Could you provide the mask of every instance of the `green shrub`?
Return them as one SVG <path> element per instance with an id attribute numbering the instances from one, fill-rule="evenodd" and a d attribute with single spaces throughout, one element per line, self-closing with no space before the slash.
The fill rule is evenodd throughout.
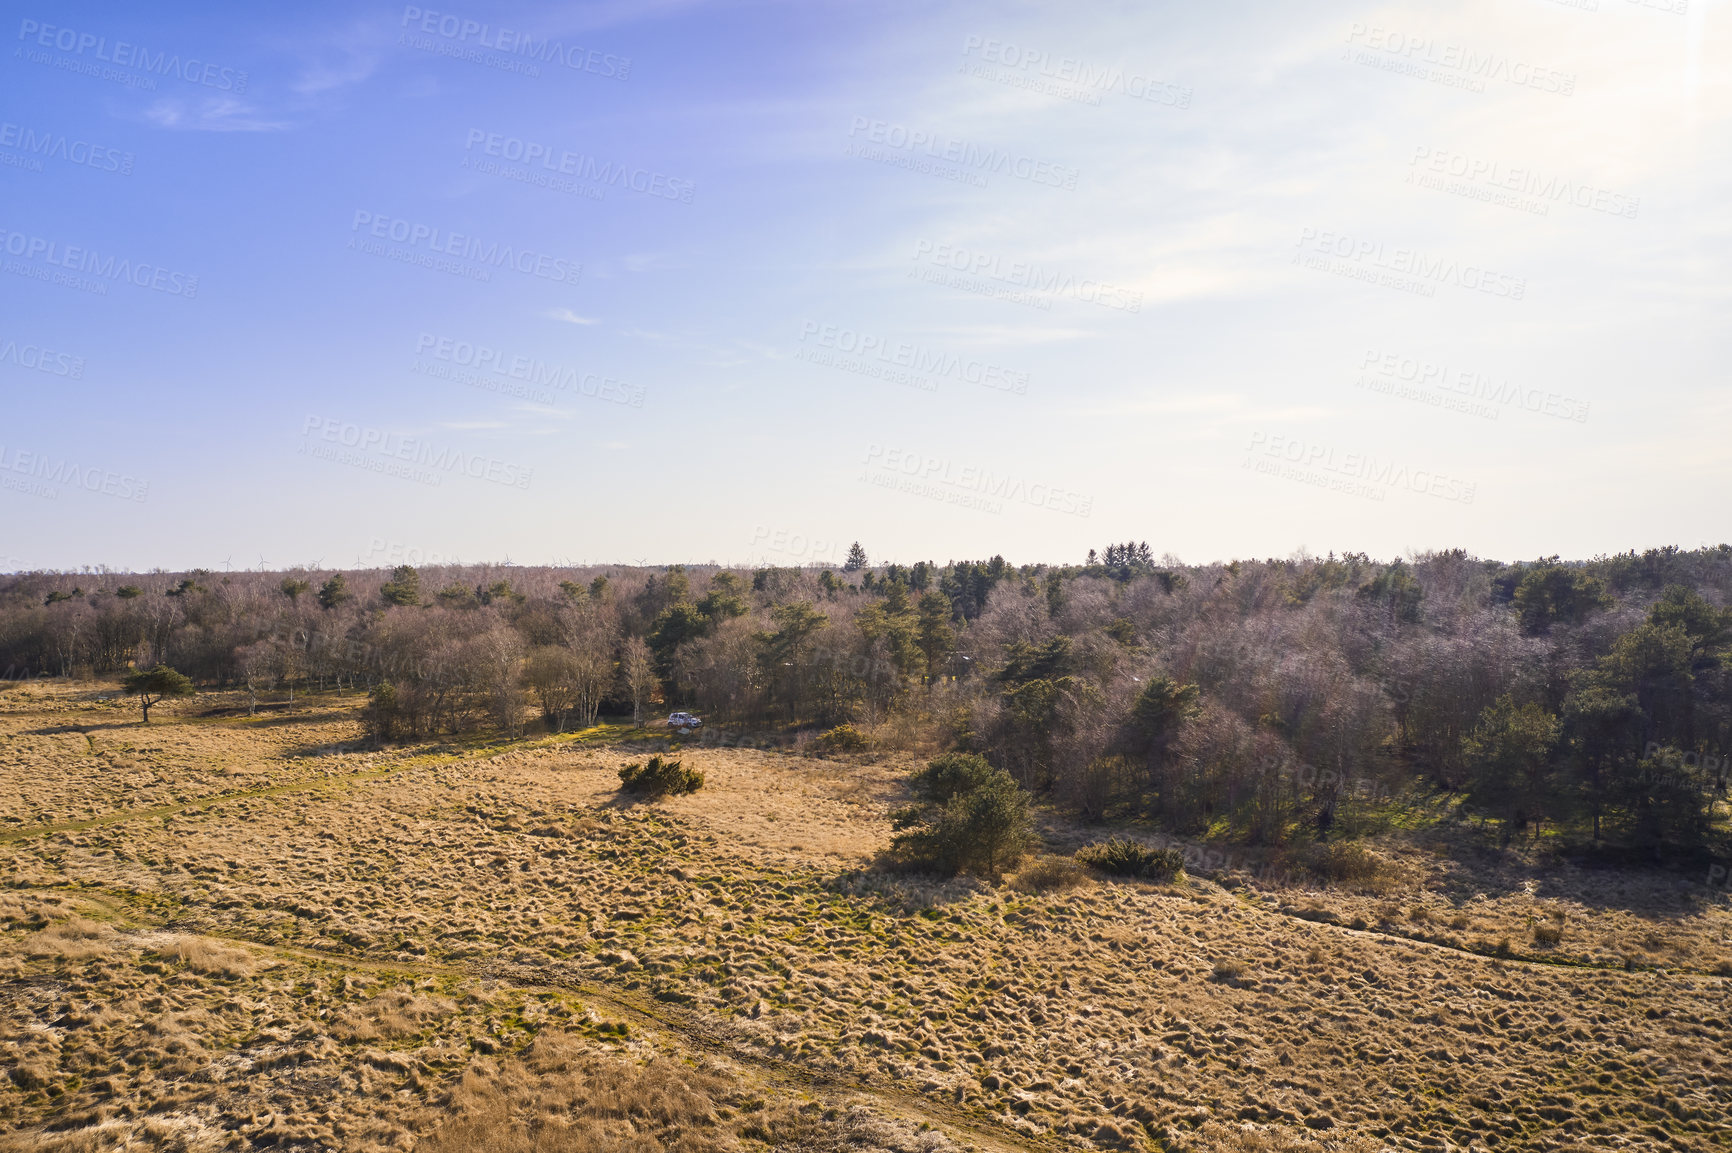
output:
<path id="1" fill-rule="evenodd" d="M 401 707 L 396 687 L 390 681 L 382 681 L 369 691 L 367 704 L 362 713 L 362 724 L 366 736 L 376 744 L 393 739 L 398 735 Z"/>
<path id="2" fill-rule="evenodd" d="M 907 867 L 949 875 L 965 871 L 993 877 L 1018 863 L 1034 841 L 1028 794 L 1003 770 L 993 768 L 980 757 L 969 754 L 945 754 L 911 777 L 911 784 L 924 802 L 893 813 L 892 854 Z"/>
<path id="3" fill-rule="evenodd" d="M 956 796 L 979 788 L 997 775 L 1006 775 L 1000 770 L 996 770 L 979 754 L 950 752 L 940 755 L 912 777 L 910 783 L 916 795 L 923 801 L 940 806 L 945 805 Z"/>
<path id="4" fill-rule="evenodd" d="M 814 742 L 818 751 L 825 753 L 846 753 L 865 751 L 869 746 L 869 739 L 852 724 L 842 724 L 822 733 Z"/>
<path id="5" fill-rule="evenodd" d="M 1184 862 L 1182 853 L 1174 849 L 1151 849 L 1129 839 L 1115 837 L 1105 842 L 1094 844 L 1077 851 L 1074 858 L 1081 864 L 1104 873 L 1161 881 L 1170 881 L 1182 871 Z"/>
<path id="6" fill-rule="evenodd" d="M 684 768 L 682 762 L 666 759 L 656 754 L 646 764 L 628 763 L 619 770 L 622 790 L 649 797 L 695 793 L 704 785 L 704 776 L 700 771 Z"/>

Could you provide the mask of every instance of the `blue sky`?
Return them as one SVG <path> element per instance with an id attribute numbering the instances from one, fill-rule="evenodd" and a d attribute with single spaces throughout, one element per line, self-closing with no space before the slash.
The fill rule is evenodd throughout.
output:
<path id="1" fill-rule="evenodd" d="M 1350 549 L 1381 555 L 1455 546 L 1503 559 L 1721 542 L 1727 526 L 1731 5 L 1701 0 L 1473 0 L 1457 4 L 821 4 L 309 5 L 259 13 L 226 5 L 8 4 L 0 102 L 0 567 L 384 565 L 399 560 L 794 563 L 835 559 L 854 538 L 883 560 L 980 556 L 1063 561 L 1127 536 L 1190 561 Z"/>

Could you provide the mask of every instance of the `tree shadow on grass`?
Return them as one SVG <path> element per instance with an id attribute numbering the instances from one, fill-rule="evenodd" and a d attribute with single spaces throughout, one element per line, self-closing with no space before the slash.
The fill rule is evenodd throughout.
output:
<path id="1" fill-rule="evenodd" d="M 961 905 L 979 895 L 994 891 L 992 884 L 980 878 L 965 874 L 947 877 L 910 870 L 894 858 L 881 853 L 870 869 L 850 871 L 824 882 L 824 889 L 844 896 L 877 904 L 889 911 L 904 915 L 926 913 Z"/>
<path id="2" fill-rule="evenodd" d="M 344 754 L 375 751 L 364 738 L 347 741 L 312 743 L 299 745 L 285 751 L 282 755 L 287 759 L 293 760 L 316 759 Z"/>
<path id="3" fill-rule="evenodd" d="M 671 799 L 668 795 L 658 795 L 654 796 L 634 793 L 624 790 L 619 790 L 604 800 L 594 803 L 594 808 L 619 812 L 629 812 L 644 809 L 654 810 L 659 803 Z"/>
<path id="4" fill-rule="evenodd" d="M 87 735 L 94 732 L 122 729 L 138 729 L 143 727 L 142 718 L 134 716 L 126 720 L 119 721 L 68 723 L 44 726 L 38 728 L 18 730 L 21 735 L 63 735 L 72 734 Z"/>
<path id="5" fill-rule="evenodd" d="M 317 711 L 290 711 L 304 708 L 298 702 L 293 705 L 281 702 L 267 704 L 261 702 L 256 713 L 250 715 L 245 706 L 217 706 L 196 714 L 199 719 L 250 721 L 249 728 L 267 729 L 315 723 L 323 723 L 356 719 L 351 711 L 324 709 Z"/>
<path id="6" fill-rule="evenodd" d="M 1706 848 L 1673 851 L 1656 861 L 1652 850 L 1564 851 L 1555 859 L 1524 859 L 1513 854 L 1486 853 L 1462 855 L 1442 866 L 1442 892 L 1459 906 L 1481 893 L 1490 898 L 1506 898 L 1529 892 L 1538 899 L 1564 899 L 1594 912 L 1619 911 L 1656 924 L 1673 924 L 1698 917 L 1717 894 L 1711 882 L 1714 864 L 1728 859 Z"/>

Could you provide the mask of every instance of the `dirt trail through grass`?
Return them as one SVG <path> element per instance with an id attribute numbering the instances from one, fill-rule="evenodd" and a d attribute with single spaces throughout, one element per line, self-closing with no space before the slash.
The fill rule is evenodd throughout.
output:
<path id="1" fill-rule="evenodd" d="M 1239 904 L 1258 913 L 1280 917 L 1288 921 L 1321 927 L 1349 936 L 1398 942 L 1418 948 L 1435 950 L 1505 965 L 1531 965 L 1576 970 L 1611 972 L 1647 972 L 1662 976 L 1687 976 L 1727 980 L 1727 973 L 1676 965 L 1637 963 L 1619 964 L 1603 963 L 1565 957 L 1534 956 L 1511 951 L 1503 954 L 1483 952 L 1469 947 L 1436 940 L 1419 933 L 1394 932 L 1382 929 L 1358 928 L 1329 921 L 1321 921 L 1282 909 L 1272 909 L 1239 893 L 1233 893 Z"/>
<path id="2" fill-rule="evenodd" d="M 349 970 L 412 977 L 466 977 L 529 993 L 557 991 L 575 995 L 611 1016 L 670 1036 L 691 1052 L 722 1057 L 752 1069 L 768 1088 L 792 1092 L 844 1094 L 883 1114 L 938 1129 L 973 1143 L 983 1153 L 1037 1153 L 1072 1148 L 1061 1142 L 1008 1132 L 987 1118 L 918 1093 L 832 1072 L 820 1071 L 754 1051 L 740 1042 L 726 1022 L 566 973 L 548 974 L 533 967 L 497 961 L 463 965 L 423 962 L 411 963 L 359 957 L 337 951 L 290 946 L 199 928 L 196 935 L 263 954 L 334 966 Z M 63 893 L 94 906 L 134 932 L 177 929 L 140 913 L 123 895 L 75 887 L 45 886 L 21 890 Z"/>

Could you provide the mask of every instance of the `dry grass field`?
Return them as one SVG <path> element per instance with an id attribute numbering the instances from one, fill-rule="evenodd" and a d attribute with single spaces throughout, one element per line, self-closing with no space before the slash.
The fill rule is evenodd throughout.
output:
<path id="1" fill-rule="evenodd" d="M 1100 880 L 1051 855 L 997 886 L 969 879 L 940 883 L 871 871 L 912 761 L 863 757 L 843 762 L 751 749 L 687 748 L 707 779 L 702 792 L 646 804 L 621 798 L 615 770 L 644 747 L 610 744 L 616 733 L 354 753 L 356 698 L 319 697 L 252 717 L 216 694 L 160 707 L 148 728 L 106 690 L 34 685 L 0 692 L 0 1128 L 0 1149 L 421 1149 L 450 1151 L 1031 1150 L 1717 1149 L 1732 1146 L 1732 909 L 1724 895 L 1665 874 L 1587 873 L 1504 860 L 1464 867 L 1415 839 L 1385 846 L 1376 883 L 1318 891 L 1188 875 L 1169 885 Z M 1052 825 L 1055 849 L 1100 834 Z"/>

